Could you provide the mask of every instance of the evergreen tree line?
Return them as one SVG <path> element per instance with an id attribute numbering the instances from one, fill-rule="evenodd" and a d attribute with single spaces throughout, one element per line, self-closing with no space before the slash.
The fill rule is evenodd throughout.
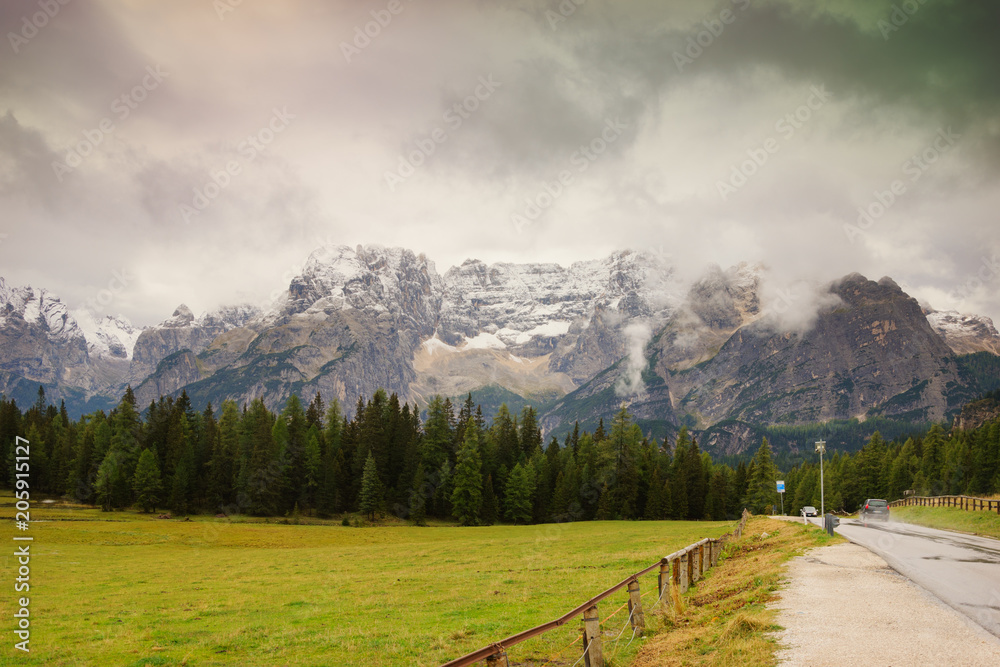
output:
<path id="1" fill-rule="evenodd" d="M 12 400 L 0 398 L 0 452 L 7 463 L 0 475 L 0 485 L 11 486 L 15 435 L 31 441 L 31 489 L 114 510 L 132 507 L 145 511 L 169 509 L 179 514 L 203 512 L 265 516 L 362 514 L 372 519 L 389 513 L 422 525 L 428 518 L 455 519 L 465 525 L 607 519 L 733 519 L 747 506 L 760 512 L 776 501 L 774 482 L 777 475 L 766 439 L 750 464 L 718 465 L 683 428 L 672 442 L 646 438 L 624 408 L 606 430 L 603 419 L 593 433 L 574 428 L 563 440 L 544 442 L 534 409 L 527 406 L 516 416 L 503 405 L 488 423 L 470 396 L 459 406 L 438 395 L 431 400 L 423 420 L 418 409 L 379 389 L 369 400 L 359 398 L 352 418 L 347 418 L 336 400 L 327 405 L 318 393 L 307 406 L 295 395 L 278 414 L 271 412 L 259 398 L 241 407 L 226 400 L 217 415 L 212 406 L 195 412 L 185 392 L 178 398 L 162 397 L 140 412 L 130 387 L 110 414 L 98 411 L 70 421 L 64 406 L 49 405 L 41 388 L 37 402 L 23 413 Z"/>
<path id="2" fill-rule="evenodd" d="M 917 495 L 962 495 L 985 496 L 1000 493 L 1000 422 L 993 421 L 973 430 L 958 430 L 949 434 L 939 425 L 934 425 L 921 436 L 886 442 L 877 431 L 862 449 L 853 454 L 835 453 L 824 461 L 825 506 L 828 510 L 854 512 L 867 498 L 901 499 L 906 491 L 912 491 Z M 795 514 L 805 505 L 820 507 L 820 471 L 818 460 L 791 469 L 786 478 L 786 509 Z"/>
<path id="3" fill-rule="evenodd" d="M 766 437 L 752 460 L 731 465 L 714 462 L 683 427 L 672 441 L 646 438 L 624 408 L 606 429 L 602 420 L 592 434 L 576 427 L 561 440 L 544 442 L 534 409 L 528 406 L 515 416 L 503 405 L 488 423 L 470 396 L 458 407 L 448 399 L 433 397 L 422 420 L 419 410 L 380 390 L 368 400 L 359 398 L 352 418 L 345 417 L 336 399 L 327 406 L 318 393 L 307 406 L 293 395 L 279 414 L 273 413 L 259 399 L 242 406 L 226 400 L 217 418 L 212 405 L 195 412 L 187 396 L 162 397 L 140 413 L 130 387 L 115 409 L 70 420 L 65 409 L 47 403 L 41 388 L 36 403 L 22 413 L 14 401 L 0 397 L 0 486 L 13 486 L 15 436 L 31 442 L 31 489 L 112 510 L 133 507 L 150 512 L 162 507 L 180 514 L 201 512 L 281 516 L 297 512 L 324 517 L 360 512 L 371 519 L 388 513 L 421 524 L 429 518 L 456 519 L 463 524 L 522 523 L 600 519 L 734 519 L 746 507 L 758 514 L 779 503 L 774 481 L 785 479 L 785 512 L 796 514 L 803 505 L 820 506 L 818 460 L 795 466 L 783 474 L 777 469 Z M 922 435 L 886 442 L 877 431 L 862 449 L 852 454 L 832 452 L 824 462 L 826 508 L 851 512 L 870 496 L 897 500 L 909 489 L 920 495 L 1000 493 L 1000 422 L 991 422 L 973 430 L 948 433 L 938 424 Z"/>

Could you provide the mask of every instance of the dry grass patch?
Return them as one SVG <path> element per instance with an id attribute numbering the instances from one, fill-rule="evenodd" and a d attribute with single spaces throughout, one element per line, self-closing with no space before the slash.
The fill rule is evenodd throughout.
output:
<path id="1" fill-rule="evenodd" d="M 775 599 L 783 577 L 782 566 L 786 561 L 810 548 L 842 541 L 840 537 L 831 538 L 816 527 L 755 516 L 748 522 L 744 539 L 727 544 L 717 567 L 686 594 L 680 606 L 675 602 L 669 609 L 655 612 L 660 618 L 661 630 L 647 641 L 633 663 L 633 667 L 654 667 L 678 665 L 774 665 L 777 645 L 770 633 L 781 628 L 774 624 L 776 612 L 765 606 Z M 678 614 L 677 608 L 686 604 L 687 610 Z"/>

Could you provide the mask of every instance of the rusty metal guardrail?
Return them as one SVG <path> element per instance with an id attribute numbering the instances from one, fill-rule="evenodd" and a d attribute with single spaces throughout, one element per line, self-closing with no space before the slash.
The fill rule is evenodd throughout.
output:
<path id="1" fill-rule="evenodd" d="M 962 495 L 947 495 L 945 496 L 911 496 L 887 503 L 889 507 L 919 506 L 936 507 L 953 507 L 970 511 L 995 511 L 1000 515 L 1000 500 L 980 498 Z"/>
<path id="2" fill-rule="evenodd" d="M 583 639 L 585 663 L 586 667 L 603 667 L 604 662 L 601 644 L 600 621 L 597 604 L 621 589 L 628 588 L 630 620 L 634 631 L 641 633 L 644 629 L 644 615 L 642 611 L 638 578 L 659 567 L 658 593 L 661 600 L 667 586 L 676 585 L 682 593 L 699 580 L 709 568 L 717 564 L 723 546 L 728 539 L 740 539 L 750 514 L 745 508 L 741 518 L 732 535 L 726 535 L 718 539 L 706 538 L 662 558 L 651 565 L 629 576 L 556 619 L 510 636 L 502 640 L 445 663 L 441 667 L 464 667 L 486 659 L 489 666 L 499 666 L 501 659 L 506 657 L 507 649 L 521 642 L 559 627 L 582 614 L 584 621 Z"/>

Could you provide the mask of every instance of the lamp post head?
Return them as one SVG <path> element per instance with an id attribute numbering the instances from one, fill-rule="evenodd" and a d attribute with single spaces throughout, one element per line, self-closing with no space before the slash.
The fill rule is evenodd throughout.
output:
<path id="1" fill-rule="evenodd" d="M 825 453 L 825 447 L 826 443 L 825 440 L 820 440 L 815 443 L 815 451 L 821 454 Z"/>

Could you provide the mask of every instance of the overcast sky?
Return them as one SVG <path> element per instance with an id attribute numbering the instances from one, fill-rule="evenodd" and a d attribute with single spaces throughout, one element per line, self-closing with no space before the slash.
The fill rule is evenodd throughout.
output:
<path id="1" fill-rule="evenodd" d="M 429 255 L 441 273 L 466 259 L 568 262 L 601 257 L 618 248 L 652 249 L 670 256 L 688 276 L 707 264 L 762 261 L 773 269 L 775 285 L 799 279 L 829 280 L 855 270 L 875 279 L 887 274 L 933 307 L 1000 317 L 1000 76 L 1000 3 L 933 0 L 648 0 L 376 1 L 132 0 L 6 0 L 0 14 L 0 273 L 10 284 L 49 288 L 75 308 L 112 285 L 116 297 L 103 311 L 125 314 L 138 324 L 158 323 L 183 301 L 197 313 L 224 303 L 263 300 L 286 284 L 311 251 L 324 243 L 400 245 Z"/>

